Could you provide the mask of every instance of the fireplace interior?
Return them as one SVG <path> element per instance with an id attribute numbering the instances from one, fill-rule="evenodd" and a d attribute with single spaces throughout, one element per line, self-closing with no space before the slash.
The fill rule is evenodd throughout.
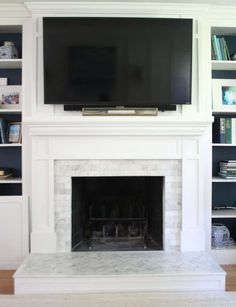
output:
<path id="1" fill-rule="evenodd" d="M 97 251 L 126 250 L 163 250 L 163 177 L 153 176 L 144 177 L 130 176 L 125 177 L 72 177 L 72 251 L 85 251 L 92 250 Z"/>

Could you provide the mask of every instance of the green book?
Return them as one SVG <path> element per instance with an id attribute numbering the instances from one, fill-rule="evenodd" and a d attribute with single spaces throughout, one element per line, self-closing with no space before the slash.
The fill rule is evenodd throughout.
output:
<path id="1" fill-rule="evenodd" d="M 232 118 L 227 117 L 229 118 L 225 118 L 225 143 L 230 144 L 232 143 Z"/>

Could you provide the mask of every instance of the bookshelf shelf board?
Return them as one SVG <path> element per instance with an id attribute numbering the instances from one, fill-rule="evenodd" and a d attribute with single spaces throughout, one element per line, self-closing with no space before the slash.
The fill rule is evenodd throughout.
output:
<path id="1" fill-rule="evenodd" d="M 0 144 L 0 147 L 22 147 L 22 144 L 20 143 L 8 143 L 10 144 L 7 143 L 5 144 Z"/>
<path id="2" fill-rule="evenodd" d="M 6 179 L 2 179 L 0 180 L 0 184 L 11 184 L 22 183 L 22 178 L 8 178 Z"/>
<path id="3" fill-rule="evenodd" d="M 236 218 L 236 210 L 232 209 L 233 210 L 212 210 L 212 218 Z"/>
<path id="4" fill-rule="evenodd" d="M 11 34 L 22 33 L 22 26 L 20 25 L 1 25 L 0 30 L 0 34 Z"/>
<path id="5" fill-rule="evenodd" d="M 0 115 L 1 113 L 4 114 L 11 113 L 18 114 L 22 113 L 22 110 L 20 109 L 1 109 L 0 107 Z"/>
<path id="6" fill-rule="evenodd" d="M 232 61 L 226 60 L 222 61 L 218 60 L 213 60 L 212 62 L 211 60 L 212 66 L 212 70 L 226 70 L 224 71 L 236 70 L 236 61 Z"/>
<path id="7" fill-rule="evenodd" d="M 234 143 L 230 144 L 226 143 L 212 143 L 212 146 L 217 147 L 232 147 L 236 146 L 236 144 Z"/>
<path id="8" fill-rule="evenodd" d="M 0 59 L 0 69 L 21 69 L 22 67 L 22 59 Z"/>
<path id="9" fill-rule="evenodd" d="M 229 110 L 228 111 L 226 110 L 223 111 L 219 109 L 213 109 L 212 111 L 213 113 L 213 117 L 214 115 L 223 114 L 221 115 L 225 114 L 229 115 L 232 114 L 232 116 L 236 116 L 236 109 L 235 107 L 235 111 Z"/>
<path id="10" fill-rule="evenodd" d="M 236 182 L 236 178 L 234 179 L 226 179 L 219 177 L 213 177 L 212 180 L 212 182 Z"/>
<path id="11" fill-rule="evenodd" d="M 232 245 L 231 245 L 220 248 L 212 248 L 214 247 L 211 248 L 213 252 L 214 251 L 219 251 L 232 250 L 236 250 L 236 244 Z"/>

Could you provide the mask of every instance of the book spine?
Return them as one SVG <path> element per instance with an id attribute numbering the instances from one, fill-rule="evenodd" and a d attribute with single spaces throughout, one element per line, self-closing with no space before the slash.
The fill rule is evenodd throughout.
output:
<path id="1" fill-rule="evenodd" d="M 225 118 L 225 143 L 230 144 L 232 143 L 231 130 L 231 118 Z"/>
<path id="2" fill-rule="evenodd" d="M 0 132 L 2 143 L 3 144 L 7 143 L 6 127 L 6 121 L 4 119 L 0 119 Z"/>
<path id="3" fill-rule="evenodd" d="M 215 35 L 213 35 L 213 39 L 215 47 L 216 53 L 216 60 L 221 60 L 220 55 L 220 50 L 217 36 Z"/>
<path id="4" fill-rule="evenodd" d="M 226 60 L 230 60 L 230 55 L 227 43 L 225 39 L 224 40 L 224 46 L 226 54 Z"/>
<path id="5" fill-rule="evenodd" d="M 227 175 L 232 175 L 236 176 L 236 171 L 230 171 L 226 170 L 228 171 L 220 170 L 220 174 Z"/>
<path id="6" fill-rule="evenodd" d="M 226 57 L 226 55 L 224 42 L 224 38 L 222 37 L 220 38 L 219 39 L 219 43 L 221 52 L 222 60 L 226 60 L 227 55 Z"/>
<path id="7" fill-rule="evenodd" d="M 235 144 L 236 142 L 236 118 L 232 118 L 231 121 L 231 136 L 232 144 Z"/>
<path id="8" fill-rule="evenodd" d="M 225 139 L 226 137 L 225 132 L 226 134 L 225 125 L 225 118 L 220 118 L 220 143 L 225 143 Z"/>
<path id="9" fill-rule="evenodd" d="M 213 36 L 212 36 L 211 40 L 212 46 L 212 60 L 218 60 L 217 55 L 216 48 Z"/>

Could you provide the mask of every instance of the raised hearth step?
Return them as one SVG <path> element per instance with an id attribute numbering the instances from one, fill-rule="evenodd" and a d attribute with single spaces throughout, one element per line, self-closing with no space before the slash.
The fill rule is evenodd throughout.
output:
<path id="1" fill-rule="evenodd" d="M 123 252 L 80 252 L 48 254 L 32 254 L 28 255 L 23 263 L 19 268 L 14 276 L 15 282 L 15 294 L 40 293 L 75 293 L 98 292 L 147 291 L 204 291 L 225 290 L 225 276 L 226 274 L 208 254 L 203 252 L 181 252 L 147 251 L 127 251 Z"/>

